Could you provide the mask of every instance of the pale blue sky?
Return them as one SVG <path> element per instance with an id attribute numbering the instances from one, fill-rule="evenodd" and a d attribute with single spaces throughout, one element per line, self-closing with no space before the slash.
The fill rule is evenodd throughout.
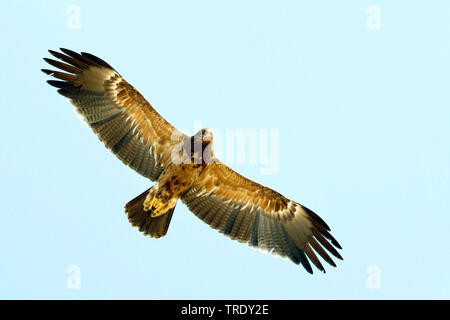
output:
<path id="1" fill-rule="evenodd" d="M 450 298 L 449 194 L 450 184 L 450 40 L 449 1 L 329 1 L 120 1 L 29 1 L 3 2 L 0 13 L 2 44 L 1 57 L 1 149 L 0 298 L 107 298 L 188 299 L 347 299 Z M 236 170 L 313 209 L 326 220 L 344 249 L 337 269 L 328 267 L 325 275 L 317 271 L 312 277 L 300 267 L 225 238 L 192 215 L 182 203 L 178 205 L 167 237 L 159 240 L 148 239 L 129 225 L 122 206 L 151 185 L 114 157 L 79 118 L 69 103 L 44 82 L 48 79 L 40 70 L 48 50 L 61 47 L 90 52 L 108 61 L 155 105 L 162 115 L 177 127 L 193 130 L 195 120 L 216 129 L 278 129 L 280 134 L 279 169 L 276 175 L 260 175 L 260 165 L 233 165 Z M 366 26 L 368 5 L 378 5 L 381 10 L 381 30 L 371 30 Z M 67 289 L 67 267 L 77 265 L 81 273 L 81 289 Z M 70 4 L 80 7 L 80 29 L 67 28 Z M 375 274 L 367 272 L 371 265 L 379 272 L 379 288 L 368 287 Z"/>

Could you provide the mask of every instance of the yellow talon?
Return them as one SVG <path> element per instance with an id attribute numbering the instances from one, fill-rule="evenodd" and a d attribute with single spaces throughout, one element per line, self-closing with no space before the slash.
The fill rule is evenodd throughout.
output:
<path id="1" fill-rule="evenodd" d="M 157 217 L 161 215 L 161 210 L 164 206 L 164 204 L 156 198 L 153 198 L 150 203 L 149 208 L 151 211 L 151 217 Z"/>

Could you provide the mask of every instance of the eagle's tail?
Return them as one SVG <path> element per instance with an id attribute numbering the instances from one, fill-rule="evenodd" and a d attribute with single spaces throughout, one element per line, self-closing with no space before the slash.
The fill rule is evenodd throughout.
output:
<path id="1" fill-rule="evenodd" d="M 125 206 L 125 210 L 128 216 L 129 221 L 133 226 L 138 227 L 140 231 L 149 236 L 153 238 L 159 238 L 165 236 L 167 232 L 175 207 L 171 209 L 166 213 L 160 216 L 153 218 L 150 216 L 150 212 L 144 211 L 144 206 L 143 204 L 148 193 L 151 190 L 149 189 L 129 202 Z"/>

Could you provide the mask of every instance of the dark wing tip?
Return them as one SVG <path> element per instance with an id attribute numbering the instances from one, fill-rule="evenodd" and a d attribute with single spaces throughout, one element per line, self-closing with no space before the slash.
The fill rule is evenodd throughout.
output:
<path id="1" fill-rule="evenodd" d="M 79 54 L 72 50 L 64 48 L 60 48 L 61 51 L 66 54 L 73 57 L 74 55 L 75 57 L 79 55 Z"/>
<path id="2" fill-rule="evenodd" d="M 88 69 L 93 63 L 80 55 L 68 49 L 61 50 L 66 54 L 51 50 L 47 50 L 51 55 L 65 62 L 66 63 L 70 64 L 70 67 L 55 60 L 44 58 L 45 61 L 52 65 L 57 67 L 66 66 L 61 69 L 65 70 L 70 69 L 70 72 L 75 73 L 80 73 L 81 70 Z"/>
<path id="3" fill-rule="evenodd" d="M 70 87 L 72 87 L 74 86 L 65 81 L 52 80 L 48 80 L 47 82 L 48 84 L 57 88 L 66 89 Z"/>
<path id="4" fill-rule="evenodd" d="M 49 49 L 48 51 L 51 55 L 55 56 L 55 57 L 59 55 L 59 54 L 61 54 L 56 51 Z"/>
<path id="5" fill-rule="evenodd" d="M 41 71 L 48 75 L 50 75 L 54 72 L 52 70 L 46 69 L 41 69 Z"/>
<path id="6" fill-rule="evenodd" d="M 50 53 L 52 56 L 56 57 L 57 53 L 56 51 L 49 49 L 47 50 L 49 54 Z M 45 60 L 48 58 L 43 58 Z"/>
<path id="7" fill-rule="evenodd" d="M 74 94 L 79 92 L 80 88 L 81 87 L 77 87 L 70 83 L 66 81 L 50 80 L 48 80 L 47 83 L 52 86 L 62 90 L 67 94 Z"/>
<path id="8" fill-rule="evenodd" d="M 81 55 L 88 58 L 96 63 L 101 66 L 109 69 L 114 70 L 114 68 L 105 61 L 98 57 L 92 54 L 85 52 L 81 52 Z"/>
<path id="9" fill-rule="evenodd" d="M 313 270 L 311 265 L 303 250 L 299 250 L 300 252 L 300 262 L 304 268 L 308 273 L 313 274 Z"/>
<path id="10" fill-rule="evenodd" d="M 111 66 L 101 59 L 91 54 L 83 52 L 81 54 L 69 49 L 64 48 L 60 48 L 61 51 L 68 56 L 79 61 L 80 62 L 85 64 L 89 66 L 96 66 L 105 67 L 114 70 Z"/>
<path id="11" fill-rule="evenodd" d="M 70 92 L 63 89 L 61 89 L 57 90 L 58 93 L 67 98 L 73 98 L 73 94 Z"/>
<path id="12" fill-rule="evenodd" d="M 329 234 L 330 240 L 333 245 L 339 249 L 343 250 L 342 249 L 342 247 L 338 241 L 332 236 L 330 235 L 332 234 Z"/>
<path id="13" fill-rule="evenodd" d="M 339 249 L 342 249 L 342 247 L 339 243 L 329 232 L 330 231 L 331 231 L 330 227 L 328 226 L 322 218 L 311 210 L 304 206 L 300 205 L 305 211 L 306 212 L 316 228 L 328 239 L 330 240 L 333 245 Z"/>
<path id="14" fill-rule="evenodd" d="M 282 224 L 280 224 L 281 231 L 283 236 L 284 236 L 285 242 L 286 255 L 296 264 L 301 264 L 308 273 L 313 274 L 313 270 L 308 258 L 305 253 L 305 251 L 297 247 L 297 246 L 288 233 Z"/>
<path id="15" fill-rule="evenodd" d="M 308 208 L 302 205 L 301 206 L 306 212 L 310 217 L 312 219 L 324 227 L 327 231 L 331 231 L 330 227 L 327 224 L 321 217 L 314 212 Z"/>

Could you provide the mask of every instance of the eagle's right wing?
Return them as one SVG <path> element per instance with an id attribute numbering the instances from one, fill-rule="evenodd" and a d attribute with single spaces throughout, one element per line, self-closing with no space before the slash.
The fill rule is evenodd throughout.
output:
<path id="1" fill-rule="evenodd" d="M 99 58 L 87 53 L 79 54 L 67 49 L 60 49 L 64 54 L 49 50 L 51 54 L 64 62 L 45 58 L 43 59 L 53 66 L 66 72 L 43 69 L 43 72 L 63 81 L 51 80 L 47 82 L 53 86 L 59 88 L 58 92 L 69 99 L 76 109 L 105 145 L 109 149 L 123 162 L 142 175 L 152 180 L 156 180 L 163 170 L 171 161 L 172 151 L 186 137 L 163 118 L 141 94 L 107 63 Z"/>
<path id="2" fill-rule="evenodd" d="M 181 199 L 195 215 L 208 224 L 230 238 L 270 252 L 276 255 L 290 258 L 295 264 L 302 264 L 307 271 L 313 273 L 308 259 L 312 261 L 317 268 L 325 272 L 324 268 L 317 256 L 316 253 L 331 265 L 336 266 L 327 251 L 337 258 L 343 259 L 335 248 L 341 249 L 340 245 L 330 233 L 330 228 L 317 214 L 305 207 L 285 197 L 271 189 L 244 177 L 216 159 L 206 166 L 206 168 Z"/>

